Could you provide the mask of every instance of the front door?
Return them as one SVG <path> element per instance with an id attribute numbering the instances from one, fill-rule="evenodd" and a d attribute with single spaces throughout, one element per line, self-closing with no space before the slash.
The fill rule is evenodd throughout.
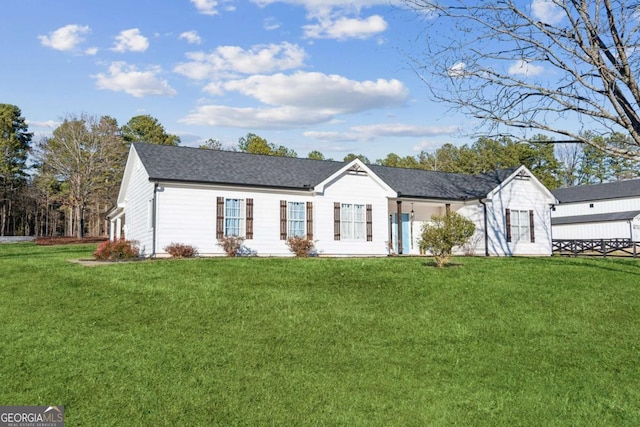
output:
<path id="1" fill-rule="evenodd" d="M 411 227 L 409 213 L 401 213 L 402 227 L 402 253 L 407 254 L 411 253 L 410 225 Z M 393 249 L 396 254 L 399 254 L 397 233 L 398 231 L 398 214 L 394 213 L 392 217 L 392 231 Z"/>

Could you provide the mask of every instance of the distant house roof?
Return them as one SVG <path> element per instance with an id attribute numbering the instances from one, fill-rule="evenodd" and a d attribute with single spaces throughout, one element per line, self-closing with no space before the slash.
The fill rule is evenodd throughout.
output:
<path id="1" fill-rule="evenodd" d="M 297 189 L 307 189 L 312 188 L 348 164 L 343 162 L 260 155 L 248 153 L 135 143 L 134 147 L 151 180 L 215 184 Z M 461 200 L 484 197 L 518 169 L 517 167 L 479 175 L 471 175 L 398 168 L 375 165 L 367 165 L 374 173 L 402 197 L 428 198 L 450 200 Z"/>
<path id="2" fill-rule="evenodd" d="M 617 212 L 597 214 L 573 216 L 561 217 L 552 217 L 551 222 L 552 225 L 560 225 L 575 224 L 597 222 L 603 222 L 620 221 L 631 220 L 640 215 L 640 211 L 628 211 L 624 212 Z"/>
<path id="3" fill-rule="evenodd" d="M 551 190 L 555 197 L 562 203 L 568 203 L 629 197 L 640 196 L 640 179 L 621 181 L 601 184 L 580 186 Z"/>

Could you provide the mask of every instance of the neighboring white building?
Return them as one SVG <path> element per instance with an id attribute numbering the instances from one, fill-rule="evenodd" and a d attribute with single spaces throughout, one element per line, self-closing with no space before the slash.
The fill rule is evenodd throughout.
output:
<path id="1" fill-rule="evenodd" d="M 582 240 L 601 239 L 630 239 L 636 242 L 640 241 L 640 179 L 558 189 L 552 192 L 559 201 L 552 212 L 552 231 L 554 240 L 571 240 L 578 239 Z"/>
<path id="2" fill-rule="evenodd" d="M 112 239 L 124 237 L 138 241 L 143 256 L 163 256 L 165 247 L 173 242 L 194 245 L 201 255 L 223 255 L 217 240 L 226 235 L 246 236 L 245 245 L 259 256 L 289 256 L 290 252 L 285 242 L 288 236 L 300 235 L 314 241 L 319 255 L 340 256 L 382 256 L 390 254 L 419 254 L 418 242 L 422 224 L 429 221 L 433 214 L 444 214 L 448 208 L 472 219 L 476 225 L 476 233 L 470 246 L 459 251 L 481 255 L 550 255 L 552 250 L 550 208 L 557 200 L 524 166 L 476 176 L 367 165 L 356 159 L 348 163 L 147 144 L 132 144 L 115 209 L 109 215 Z"/>

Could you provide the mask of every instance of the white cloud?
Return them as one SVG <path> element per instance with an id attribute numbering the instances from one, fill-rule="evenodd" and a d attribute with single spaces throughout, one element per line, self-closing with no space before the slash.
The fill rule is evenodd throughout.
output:
<path id="1" fill-rule="evenodd" d="M 524 60 L 517 60 L 511 66 L 508 70 L 508 73 L 514 75 L 522 75 L 526 77 L 530 77 L 538 75 L 544 72 L 544 67 L 535 65 Z"/>
<path id="2" fill-rule="evenodd" d="M 246 50 L 236 46 L 220 46 L 210 53 L 198 52 L 187 53 L 186 57 L 192 61 L 177 65 L 173 70 L 194 80 L 217 79 L 224 76 L 240 74 L 255 74 L 299 68 L 303 65 L 306 55 L 304 49 L 294 44 L 285 42 L 280 44 L 258 45 Z"/>
<path id="3" fill-rule="evenodd" d="M 83 52 L 87 55 L 92 56 L 97 54 L 98 52 L 98 48 L 96 47 L 92 47 L 87 49 Z"/>
<path id="4" fill-rule="evenodd" d="M 200 14 L 209 15 L 215 15 L 219 14 L 218 9 L 223 4 L 227 4 L 223 7 L 227 11 L 233 11 L 237 8 L 231 3 L 235 0 L 224 0 L 220 1 L 214 0 L 191 0 L 191 2 L 196 8 Z"/>
<path id="5" fill-rule="evenodd" d="M 443 144 L 440 142 L 428 140 L 426 140 L 414 146 L 413 147 L 413 151 L 419 152 L 426 151 L 431 151 L 440 147 Z"/>
<path id="6" fill-rule="evenodd" d="M 433 126 L 429 127 L 412 125 L 399 123 L 394 123 L 388 124 L 365 125 L 357 126 L 350 128 L 355 132 L 372 137 L 390 136 L 395 137 L 420 137 L 444 135 L 449 135 L 460 131 L 459 127 L 453 126 L 435 127 Z"/>
<path id="7" fill-rule="evenodd" d="M 144 71 L 139 71 L 135 66 L 129 65 L 123 62 L 113 62 L 110 66 L 107 74 L 101 73 L 94 76 L 98 88 L 119 92 L 124 92 L 135 97 L 142 97 L 150 95 L 163 96 L 172 96 L 177 93 L 166 81 L 158 77 L 161 71 L 160 67 L 151 67 Z"/>
<path id="8" fill-rule="evenodd" d="M 197 107 L 194 111 L 184 118 L 178 121 L 192 125 L 222 126 L 253 129 L 280 129 L 297 128 L 329 121 L 331 115 L 327 113 L 320 113 L 316 111 L 291 107 L 263 108 L 241 108 L 218 105 L 205 105 Z"/>
<path id="9" fill-rule="evenodd" d="M 56 50 L 65 51 L 71 51 L 78 45 L 84 41 L 83 35 L 90 32 L 90 27 L 71 24 L 60 28 L 50 33 L 46 36 L 38 36 L 38 37 L 43 45 L 50 47 Z"/>
<path id="10" fill-rule="evenodd" d="M 265 30 L 270 31 L 280 28 L 281 24 L 276 18 L 271 17 L 264 19 L 264 23 L 263 26 Z"/>
<path id="11" fill-rule="evenodd" d="M 338 132 L 332 131 L 328 132 L 312 131 L 305 132 L 304 136 L 325 142 L 368 141 L 383 137 L 420 137 L 444 135 L 450 135 L 460 130 L 456 126 L 436 127 L 428 127 L 397 123 L 391 123 L 389 124 L 368 125 L 354 126 L 343 132 Z"/>
<path id="12" fill-rule="evenodd" d="M 254 3 L 262 7 L 275 3 L 283 3 L 302 6 L 309 10 L 316 9 L 320 9 L 328 7 L 335 8 L 351 8 L 360 9 L 364 7 L 370 7 L 378 5 L 387 5 L 397 3 L 392 0 L 250 0 Z"/>
<path id="13" fill-rule="evenodd" d="M 333 114 L 348 113 L 353 113 L 375 108 L 400 105 L 408 99 L 409 91 L 400 80 L 353 81 L 338 75 L 328 75 L 317 72 L 297 72 L 291 75 L 280 74 L 270 75 L 257 75 L 239 80 L 233 80 L 223 83 L 223 88 L 228 91 L 235 91 L 247 96 L 251 96 L 268 105 L 285 105 L 311 109 L 317 111 L 329 111 Z"/>
<path id="14" fill-rule="evenodd" d="M 193 44 L 201 44 L 202 40 L 200 36 L 198 35 L 197 31 L 186 31 L 188 32 L 184 32 L 179 35 L 179 39 L 183 39 L 187 41 L 188 43 Z"/>
<path id="15" fill-rule="evenodd" d="M 399 0 L 251 0 L 259 6 L 264 7 L 276 3 L 284 3 L 305 8 L 307 12 L 307 19 L 315 23 L 303 26 L 305 37 L 312 39 L 333 39 L 344 40 L 352 38 L 363 39 L 369 38 L 386 30 L 388 25 L 381 15 L 374 15 L 367 18 L 360 18 L 361 10 L 368 7 L 398 5 L 403 3 Z"/>
<path id="16" fill-rule="evenodd" d="M 409 94 L 407 89 L 399 80 L 353 81 L 341 76 L 298 72 L 291 75 L 278 74 L 272 75 L 256 75 L 248 78 L 210 84 L 207 88 L 211 94 L 221 94 L 225 92 L 234 91 L 257 100 L 267 106 L 259 108 L 237 108 L 219 105 L 203 105 L 181 120 L 186 123 L 193 124 L 247 128 L 294 128 L 329 122 L 341 114 L 353 114 L 373 109 L 399 105 L 405 102 Z"/>
<path id="17" fill-rule="evenodd" d="M 447 73 L 449 77 L 464 77 L 465 75 L 466 63 L 462 62 L 458 62 L 452 66 L 447 70 Z"/>
<path id="18" fill-rule="evenodd" d="M 553 0 L 533 0 L 531 4 L 531 10 L 534 17 L 545 23 L 550 24 L 556 24 L 560 22 L 563 18 L 563 14 L 560 7 L 553 2 Z"/>
<path id="19" fill-rule="evenodd" d="M 388 26 L 387 22 L 380 15 L 374 15 L 365 19 L 341 17 L 335 20 L 329 19 L 321 19 L 318 24 L 307 25 L 303 27 L 305 32 L 305 37 L 316 39 L 331 39 L 344 40 L 352 38 L 359 39 L 365 39 L 373 36 L 386 30 Z"/>
<path id="20" fill-rule="evenodd" d="M 143 52 L 148 49 L 149 44 L 148 39 L 140 34 L 140 30 L 136 28 L 132 28 L 134 29 L 123 30 L 119 35 L 115 37 L 116 42 L 112 50 L 119 52 L 133 51 L 136 52 Z"/>
<path id="21" fill-rule="evenodd" d="M 53 120 L 41 121 L 26 120 L 26 122 L 30 128 L 47 128 L 51 129 L 56 128 L 61 123 Z"/>

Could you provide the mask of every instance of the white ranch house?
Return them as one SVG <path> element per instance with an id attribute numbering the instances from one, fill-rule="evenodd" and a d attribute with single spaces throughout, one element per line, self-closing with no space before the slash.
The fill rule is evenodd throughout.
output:
<path id="1" fill-rule="evenodd" d="M 553 240 L 629 239 L 635 242 L 640 242 L 640 179 L 633 180 L 623 181 L 558 189 L 554 190 L 553 194 L 559 201 L 552 212 L 552 222 Z"/>
<path id="2" fill-rule="evenodd" d="M 304 236 L 314 241 L 319 256 L 385 256 L 391 254 L 419 254 L 418 240 L 422 224 L 430 220 L 432 214 L 444 214 L 448 208 L 469 218 L 477 225 L 470 246 L 459 250 L 479 255 L 550 255 L 552 250 L 550 208 L 557 200 L 524 166 L 476 176 L 367 165 L 358 160 L 342 162 L 267 156 L 243 153 L 136 143 L 131 146 L 116 206 L 109 214 L 112 239 L 124 238 L 137 240 L 144 256 L 167 256 L 163 248 L 173 242 L 194 245 L 203 256 L 224 255 L 217 240 L 226 235 L 246 236 L 245 245 L 259 256 L 291 256 L 285 241 L 290 236 Z"/>

